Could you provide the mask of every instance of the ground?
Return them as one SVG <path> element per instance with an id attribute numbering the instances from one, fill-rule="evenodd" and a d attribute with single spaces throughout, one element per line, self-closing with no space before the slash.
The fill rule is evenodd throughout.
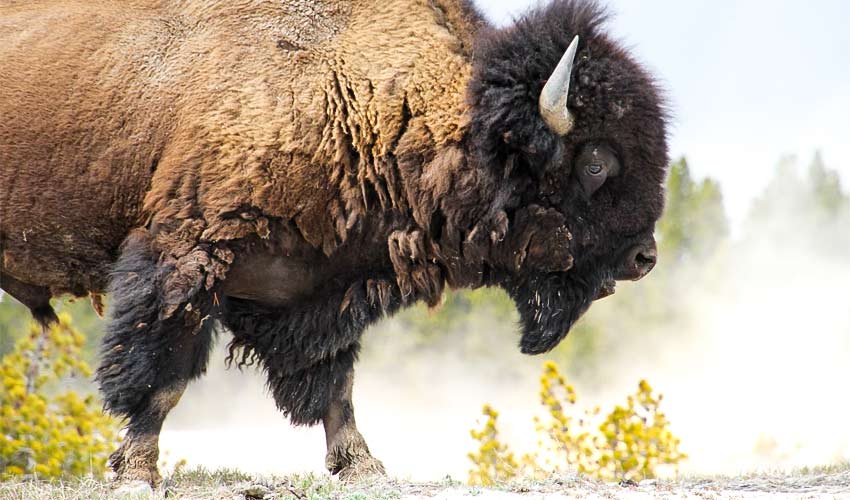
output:
<path id="1" fill-rule="evenodd" d="M 575 500 L 620 499 L 624 500 L 669 499 L 718 500 L 731 499 L 850 499 L 850 463 L 838 466 L 803 470 L 792 473 L 761 474 L 729 478 L 692 478 L 673 481 L 644 481 L 638 484 L 607 484 L 571 476 L 558 477 L 542 482 L 520 482 L 489 489 L 469 487 L 450 479 L 436 483 L 417 483 L 394 480 L 371 481 L 358 484 L 345 484 L 326 476 L 252 477 L 238 472 L 225 470 L 213 472 L 194 470 L 178 472 L 165 480 L 163 487 L 152 495 L 142 487 L 117 496 L 108 483 L 91 480 L 82 480 L 56 484 L 30 481 L 0 483 L 0 500 L 60 499 L 65 500 L 101 500 L 121 498 L 174 498 L 198 500 L 362 500 L 374 499 L 399 500 L 427 499 L 442 500 Z"/>

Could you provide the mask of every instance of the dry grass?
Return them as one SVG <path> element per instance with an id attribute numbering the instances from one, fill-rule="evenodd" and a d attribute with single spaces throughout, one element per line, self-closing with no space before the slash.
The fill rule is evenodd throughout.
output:
<path id="1" fill-rule="evenodd" d="M 835 498 L 850 499 L 850 463 L 832 466 L 799 470 L 792 473 L 756 474 L 738 477 L 687 478 L 676 481 L 649 481 L 638 484 L 608 484 L 573 476 L 554 477 L 546 481 L 505 484 L 489 490 L 468 487 L 450 479 L 437 483 L 417 483 L 388 479 L 368 481 L 356 484 L 344 484 L 326 476 L 254 477 L 232 470 L 207 471 L 203 469 L 181 471 L 166 479 L 163 487 L 150 498 L 173 498 L 203 500 L 250 500 L 262 498 L 266 500 L 379 500 L 428 498 L 443 499 L 469 498 L 478 500 L 541 499 L 555 500 L 578 499 L 615 499 L 636 500 L 660 498 L 681 499 L 771 498 L 790 499 Z M 59 483 L 24 481 L 0 483 L 0 500 L 102 500 L 118 498 L 108 483 L 87 479 Z"/>

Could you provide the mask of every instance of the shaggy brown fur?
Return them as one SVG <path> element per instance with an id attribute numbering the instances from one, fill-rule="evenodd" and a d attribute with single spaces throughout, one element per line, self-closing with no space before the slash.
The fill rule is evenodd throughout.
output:
<path id="1" fill-rule="evenodd" d="M 419 300 L 437 305 L 444 287 L 502 286 L 516 300 L 523 322 L 522 351 L 535 354 L 555 347 L 582 313 L 618 279 L 639 279 L 654 263 L 652 232 L 663 205 L 661 186 L 666 162 L 665 117 L 653 80 L 600 29 L 605 16 L 593 2 L 556 0 L 501 31 L 488 26 L 466 0 L 242 0 L 0 1 L 0 279 L 5 290 L 29 307 L 44 324 L 54 319 L 50 296 L 110 292 L 112 309 L 97 376 L 108 410 L 128 418 L 128 437 L 110 461 L 120 478 L 158 482 L 156 441 L 163 421 L 189 381 L 204 373 L 216 323 L 232 331 L 231 360 L 262 363 L 277 404 L 296 423 L 326 425 L 329 469 L 343 475 L 382 470 L 354 425 L 351 385 L 361 334 L 368 324 Z M 569 103 L 577 118 L 575 130 L 564 138 L 550 131 L 536 108 L 540 90 L 575 34 L 583 37 Z M 599 144 L 616 153 L 624 171 L 593 195 L 582 193 L 575 164 L 578 153 Z"/>
<path id="2" fill-rule="evenodd" d="M 54 294 L 104 290 L 108 267 L 131 227 L 154 223 L 161 246 L 183 267 L 193 268 L 197 243 L 235 240 L 251 234 L 267 237 L 269 216 L 293 220 L 309 243 L 331 255 L 368 206 L 370 195 L 382 207 L 410 208 L 404 187 L 417 183 L 415 178 L 405 183 L 385 160 L 398 143 L 413 115 L 416 130 L 427 131 L 431 148 L 459 140 L 469 66 L 465 58 L 471 33 L 454 34 L 450 19 L 461 15 L 456 5 L 447 14 L 429 2 L 289 2 L 66 2 L 14 3 L 3 6 L 0 28 L 3 38 L 0 106 L 3 174 L 2 200 L 4 270 L 24 282 L 49 287 Z M 222 278 L 228 264 L 217 258 L 202 257 L 212 273 Z M 251 210 L 264 215 L 248 221 L 241 214 Z"/>

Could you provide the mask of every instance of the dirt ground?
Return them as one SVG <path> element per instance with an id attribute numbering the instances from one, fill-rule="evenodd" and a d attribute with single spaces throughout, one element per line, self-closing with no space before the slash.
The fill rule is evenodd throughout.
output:
<path id="1" fill-rule="evenodd" d="M 786 473 L 764 474 L 730 478 L 693 478 L 674 481 L 643 481 L 637 484 L 607 484 L 572 476 L 557 477 L 541 482 L 518 482 L 489 489 L 470 487 L 449 479 L 436 483 L 417 483 L 394 480 L 367 481 L 357 484 L 344 484 L 325 476 L 295 476 L 286 478 L 252 477 L 238 472 L 225 470 L 213 472 L 198 470 L 177 473 L 165 481 L 163 487 L 153 492 L 141 484 L 118 493 L 107 483 L 90 480 L 54 484 L 32 481 L 0 482 L 0 500 L 60 499 L 64 500 L 147 499 L 175 498 L 197 500 L 365 500 L 369 499 L 392 500 L 432 499 L 437 500 L 597 500 L 692 499 L 696 500 L 755 499 L 850 499 L 850 463 L 845 465 Z"/>

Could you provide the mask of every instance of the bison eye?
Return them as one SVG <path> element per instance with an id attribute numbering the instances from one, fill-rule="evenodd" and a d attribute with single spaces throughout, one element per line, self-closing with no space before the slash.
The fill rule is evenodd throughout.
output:
<path id="1" fill-rule="evenodd" d="M 591 196 L 602 187 L 608 178 L 615 176 L 619 173 L 620 167 L 619 161 L 612 149 L 600 144 L 586 144 L 580 151 L 575 161 L 577 168 L 575 170 L 578 180 L 587 196 Z"/>
<path id="2" fill-rule="evenodd" d="M 604 173 L 604 167 L 600 164 L 591 164 L 587 166 L 586 170 L 588 174 L 594 176 L 598 176 Z"/>

